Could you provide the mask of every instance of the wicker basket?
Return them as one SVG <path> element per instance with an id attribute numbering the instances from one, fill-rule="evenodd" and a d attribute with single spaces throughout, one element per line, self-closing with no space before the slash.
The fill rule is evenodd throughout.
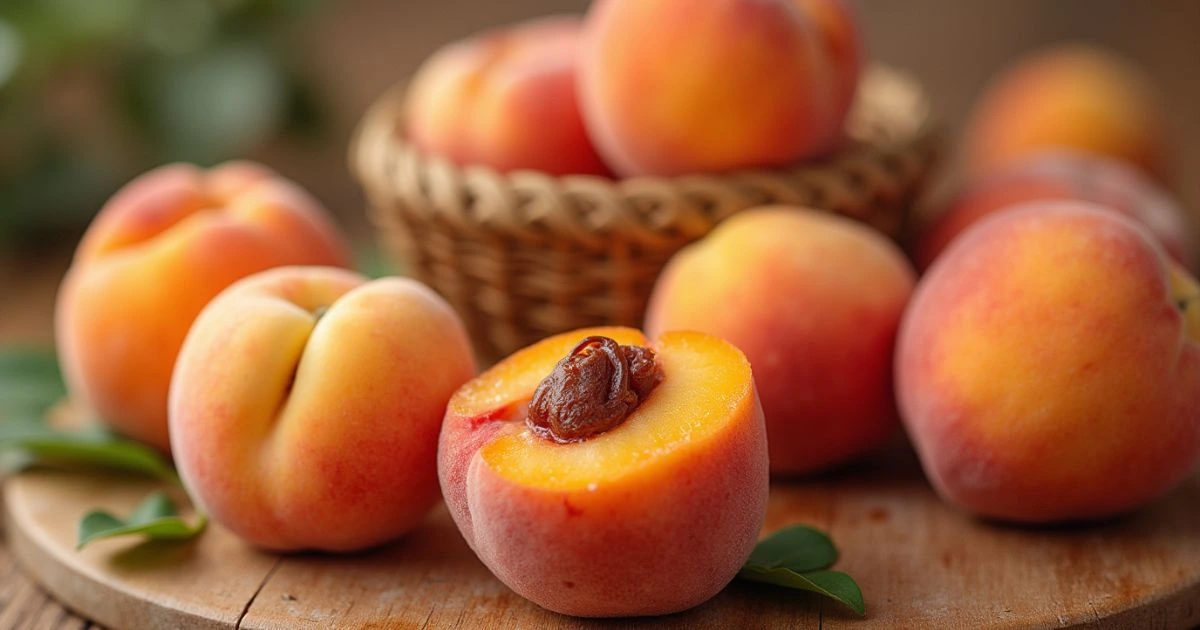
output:
<path id="1" fill-rule="evenodd" d="M 781 170 L 664 178 L 642 177 L 616 181 L 592 176 L 557 177 L 529 170 L 504 174 L 485 167 L 459 167 L 437 156 L 422 155 L 402 136 L 403 94 L 399 86 L 383 96 L 364 116 L 351 147 L 351 167 L 367 193 L 370 217 L 389 255 L 409 275 L 432 286 L 453 304 L 465 321 L 483 361 L 490 362 L 550 334 L 585 326 L 612 324 L 639 325 L 653 281 L 673 252 L 710 231 L 716 223 L 743 209 L 769 203 L 786 203 L 830 210 L 865 221 L 894 238 L 900 237 L 911 207 L 935 161 L 938 145 L 930 104 L 917 83 L 895 71 L 875 66 L 866 71 L 847 129 L 851 145 L 829 159 Z"/>

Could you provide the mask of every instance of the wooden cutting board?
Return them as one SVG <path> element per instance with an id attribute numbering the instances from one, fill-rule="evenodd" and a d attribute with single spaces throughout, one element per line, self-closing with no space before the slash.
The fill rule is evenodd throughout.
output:
<path id="1" fill-rule="evenodd" d="M 374 551 L 350 556 L 306 555 L 275 556 L 252 550 L 217 525 L 191 543 L 103 541 L 80 552 L 74 551 L 75 523 L 84 512 L 98 505 L 125 514 L 157 485 L 135 478 L 46 471 L 27 472 L 8 479 L 5 487 L 10 543 L 26 569 L 68 607 L 110 628 L 555 628 L 628 627 L 731 628 L 1014 628 L 1018 627 L 1185 628 L 1200 624 L 1200 478 L 1194 478 L 1160 502 L 1130 517 L 1087 527 L 1044 529 L 1004 527 L 980 522 L 944 506 L 929 489 L 910 453 L 900 449 L 873 465 L 802 483 L 777 483 L 773 486 L 766 530 L 800 521 L 828 530 L 844 554 L 836 567 L 854 575 L 864 591 L 869 615 L 861 620 L 839 606 L 803 593 L 735 582 L 715 599 L 691 611 L 663 618 L 610 621 L 577 620 L 544 611 L 506 589 L 476 560 L 441 507 L 407 539 Z"/>

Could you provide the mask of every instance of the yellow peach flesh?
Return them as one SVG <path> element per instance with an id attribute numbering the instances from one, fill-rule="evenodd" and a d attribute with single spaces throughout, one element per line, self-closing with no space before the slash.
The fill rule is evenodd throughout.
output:
<path id="1" fill-rule="evenodd" d="M 549 490 L 573 491 L 595 484 L 613 483 L 621 478 L 643 476 L 647 467 L 667 465 L 672 458 L 685 457 L 689 446 L 709 439 L 719 431 L 748 396 L 751 379 L 749 366 L 728 346 L 705 347 L 703 352 L 691 351 L 691 345 L 704 342 L 684 333 L 668 333 L 653 349 L 662 349 L 655 357 L 664 374 L 664 379 L 621 425 L 610 431 L 578 443 L 561 445 L 534 433 L 527 428 L 498 437 L 480 451 L 484 461 L 499 475 L 521 485 Z"/>
<path id="2" fill-rule="evenodd" d="M 556 363 L 568 354 L 575 345 L 586 336 L 592 335 L 609 337 L 623 345 L 644 345 L 648 342 L 640 331 L 622 327 L 597 327 L 554 336 L 521 350 L 498 363 L 479 377 L 466 384 L 452 399 L 448 412 L 457 417 L 473 418 L 485 414 L 493 414 L 500 410 L 514 410 L 517 405 L 523 406 L 528 403 L 536 387 L 553 369 Z"/>

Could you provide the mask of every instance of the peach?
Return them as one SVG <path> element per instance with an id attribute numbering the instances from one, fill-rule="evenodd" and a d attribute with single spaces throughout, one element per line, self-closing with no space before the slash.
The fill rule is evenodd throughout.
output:
<path id="1" fill-rule="evenodd" d="M 576 17 L 558 16 L 531 21 L 512 27 L 490 31 L 444 47 L 424 62 L 415 75 L 408 92 L 407 134 L 413 143 L 424 151 L 442 155 L 461 165 L 482 164 L 501 170 L 534 169 L 557 175 L 580 174 L 606 175 L 609 171 L 597 154 L 585 130 L 578 105 L 575 88 L 581 21 Z"/>
<path id="2" fill-rule="evenodd" d="M 674 175 L 785 165 L 830 152 L 839 143 L 855 77 L 860 53 L 852 14 L 825 0 L 716 0 L 698 3 L 691 0 L 604 0 L 593 4 L 586 22 L 578 82 L 584 121 L 603 158 L 621 175 Z M 822 7 L 810 14 L 806 7 Z"/>
<path id="3" fill-rule="evenodd" d="M 626 367 L 618 361 L 644 351 L 648 340 L 637 330 L 616 327 L 580 330 L 551 337 L 513 354 L 456 392 L 447 409 L 439 450 L 439 473 L 446 504 L 469 546 L 503 583 L 542 607 L 564 614 L 595 617 L 667 614 L 695 606 L 717 594 L 735 575 L 753 548 L 764 519 L 768 489 L 765 430 L 749 363 L 735 347 L 717 338 L 694 332 L 667 333 L 650 345 L 649 362 L 633 358 Z"/>
<path id="4" fill-rule="evenodd" d="M 857 14 L 849 0 L 795 0 L 803 12 L 815 23 L 823 42 L 826 58 L 834 65 L 833 76 L 835 95 L 835 109 L 839 120 L 844 119 L 852 107 L 857 91 L 865 51 Z"/>
<path id="5" fill-rule="evenodd" d="M 948 244 L 969 226 L 989 215 L 1026 201 L 1058 199 L 1093 202 L 1124 214 L 1144 224 L 1159 240 L 1173 259 L 1191 270 L 1197 262 L 1197 248 L 1193 227 L 1183 209 L 1157 184 L 1129 165 L 1114 159 L 1077 152 L 1049 151 L 1035 154 L 971 181 L 924 232 L 915 247 L 914 256 L 920 269 L 925 270 Z"/>
<path id="6" fill-rule="evenodd" d="M 207 302 L 236 280 L 265 269 L 288 264 L 348 265 L 350 257 L 343 237 L 316 200 L 299 187 L 260 165 L 237 161 L 205 171 L 186 164 L 169 165 L 140 176 L 117 193 L 98 214 L 82 240 L 58 294 L 56 309 L 57 346 L 71 398 L 118 432 L 166 451 L 168 447 L 167 402 L 169 382 L 176 356 L 191 323 Z"/>
<path id="7" fill-rule="evenodd" d="M 180 352 L 170 392 L 170 436 L 178 470 L 191 496 L 218 522 L 253 545 L 273 550 L 350 551 L 374 546 L 400 536 L 417 525 L 439 498 L 436 453 L 442 415 L 453 391 L 474 376 L 474 362 L 465 328 L 449 305 L 424 285 L 409 279 L 387 278 L 371 281 L 349 270 L 316 267 L 285 267 L 260 273 L 237 282 L 213 300 L 197 318 Z"/>
<path id="8" fill-rule="evenodd" d="M 1082 202 L 1042 201 L 987 218 L 969 230 L 936 261 L 918 287 L 902 323 L 896 359 L 897 391 L 904 421 L 930 481 L 945 500 L 975 514 L 1012 521 L 1045 522 L 1101 518 L 1134 509 L 1167 492 L 1194 469 L 1200 452 L 1200 311 L 1196 308 L 1200 287 L 1168 258 L 1146 229 L 1126 217 Z"/>
<path id="9" fill-rule="evenodd" d="M 767 424 L 771 472 L 777 474 L 800 474 L 818 471 L 864 455 L 886 440 L 898 423 L 892 390 L 892 356 L 896 330 L 914 283 L 914 273 L 897 246 L 863 224 L 827 213 L 782 206 L 742 212 L 721 224 L 708 236 L 671 258 L 652 291 L 646 317 L 648 334 L 680 329 L 702 330 L 730 341 L 744 352 L 753 366 Z"/>
<path id="10" fill-rule="evenodd" d="M 1162 107 L 1150 82 L 1137 67 L 1110 52 L 1080 44 L 1054 47 L 1026 57 L 992 80 L 975 106 L 965 132 L 964 143 L 968 171 L 978 174 L 1012 163 L 1034 152 L 1050 148 L 1063 148 L 1109 156 L 1129 163 L 1161 179 L 1166 173 L 1166 153 Z"/>

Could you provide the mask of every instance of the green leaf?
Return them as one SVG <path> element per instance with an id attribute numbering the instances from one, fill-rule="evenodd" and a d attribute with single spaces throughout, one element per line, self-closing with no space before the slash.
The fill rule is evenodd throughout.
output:
<path id="1" fill-rule="evenodd" d="M 758 543 L 746 564 L 768 569 L 775 568 L 787 568 L 797 573 L 826 568 L 834 564 L 838 556 L 835 546 L 826 534 L 814 528 L 803 525 L 794 525 L 777 531 Z"/>
<path id="2" fill-rule="evenodd" d="M 24 435 L 16 435 L 6 426 L 0 429 L 0 449 L 8 448 L 19 450 L 32 456 L 30 463 L 34 464 L 74 468 L 98 468 L 146 475 L 176 484 L 178 479 L 173 468 L 155 451 L 140 444 L 110 435 L 106 436 L 88 432 L 61 433 L 50 430 L 32 431 Z"/>
<path id="3" fill-rule="evenodd" d="M 817 593 L 841 603 L 852 609 L 860 616 L 865 615 L 865 605 L 860 588 L 850 576 L 842 572 L 822 570 L 799 573 L 784 568 L 768 569 L 746 566 L 739 572 L 738 577 L 747 580 Z"/>
<path id="4" fill-rule="evenodd" d="M 164 492 L 154 492 L 135 508 L 128 518 L 122 519 L 104 510 L 95 510 L 85 515 L 78 525 L 77 549 L 81 549 L 88 544 L 97 540 L 128 535 L 141 535 L 152 540 L 184 540 L 192 538 L 204 530 L 207 524 L 207 517 L 198 513 L 195 524 L 190 524 L 179 515 L 175 505 Z"/>
<path id="5" fill-rule="evenodd" d="M 153 449 L 120 437 L 98 425 L 68 432 L 55 430 L 43 421 L 46 410 L 66 395 L 57 361 L 52 352 L 28 350 L 0 351 L 0 464 L 21 468 L 37 465 L 71 468 L 104 469 L 147 475 L 181 487 L 178 475 L 167 460 Z M 206 517 L 199 513 L 195 524 L 190 524 L 179 516 L 169 498 L 160 491 L 152 494 L 124 520 L 106 511 L 96 510 L 85 515 L 78 525 L 78 548 L 101 538 L 135 534 L 154 539 L 187 539 L 199 534 L 206 525 Z"/>
<path id="6" fill-rule="evenodd" d="M 15 459 L 22 467 L 35 464 L 65 467 L 95 467 L 147 475 L 174 483 L 178 481 L 175 471 L 161 455 L 148 447 L 119 437 L 98 426 L 70 432 L 58 431 L 48 426 L 42 419 L 45 412 L 67 394 L 54 353 L 47 350 L 23 349 L 0 350 L 0 451 L 19 451 L 23 456 Z"/>
<path id="7" fill-rule="evenodd" d="M 16 416 L 29 415 L 39 416 L 67 395 L 55 355 L 51 350 L 28 348 L 0 348 L 0 421 Z"/>
<path id="8" fill-rule="evenodd" d="M 740 579 L 817 593 L 846 605 L 860 615 L 865 615 L 865 606 L 861 590 L 852 578 L 845 573 L 825 570 L 838 559 L 837 549 L 826 534 L 812 527 L 801 525 L 795 525 L 780 530 L 759 542 L 738 575 Z"/>

